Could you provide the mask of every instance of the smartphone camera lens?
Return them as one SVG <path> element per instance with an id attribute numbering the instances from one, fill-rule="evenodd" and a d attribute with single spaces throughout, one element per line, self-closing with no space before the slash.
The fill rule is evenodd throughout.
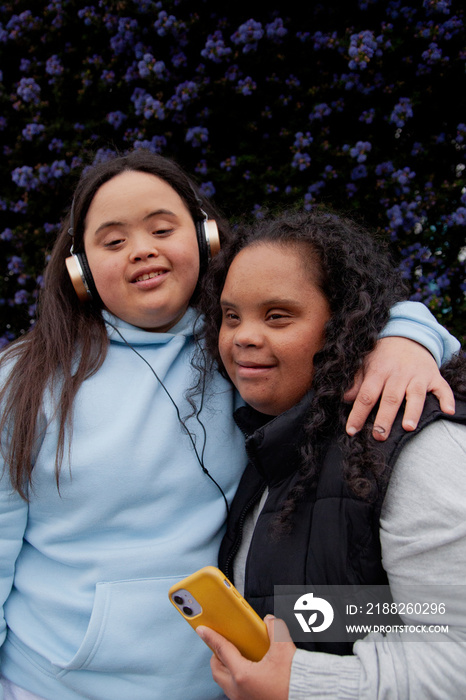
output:
<path id="1" fill-rule="evenodd" d="M 174 602 L 180 605 L 183 603 L 183 598 L 181 596 L 175 595 L 173 598 Z"/>
<path id="2" fill-rule="evenodd" d="M 193 614 L 193 610 L 189 607 L 188 606 L 184 606 L 182 609 L 185 614 L 189 616 Z"/>

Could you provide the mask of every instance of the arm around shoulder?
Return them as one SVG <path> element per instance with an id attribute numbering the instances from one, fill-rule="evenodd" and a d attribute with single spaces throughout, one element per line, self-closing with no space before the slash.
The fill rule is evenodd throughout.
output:
<path id="1" fill-rule="evenodd" d="M 419 302 L 405 301 L 396 304 L 391 308 L 390 319 L 385 329 L 381 332 L 380 337 L 395 336 L 401 336 L 416 341 L 428 349 L 434 357 L 439 366 L 448 361 L 460 348 L 460 343 L 449 331 L 440 324 L 425 305 Z"/>

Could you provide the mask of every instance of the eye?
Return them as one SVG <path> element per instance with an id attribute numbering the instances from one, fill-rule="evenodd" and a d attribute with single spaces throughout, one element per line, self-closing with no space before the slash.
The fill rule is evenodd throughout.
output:
<path id="1" fill-rule="evenodd" d="M 239 320 L 239 316 L 234 311 L 230 310 L 224 310 L 222 316 L 222 322 L 232 324 Z"/>
<path id="2" fill-rule="evenodd" d="M 174 229 L 172 228 L 165 228 L 161 227 L 151 232 L 155 236 L 161 236 L 168 235 L 172 233 Z"/>
<path id="3" fill-rule="evenodd" d="M 276 311 L 269 313 L 267 316 L 267 320 L 273 321 L 277 321 L 286 320 L 290 318 L 290 314 L 283 311 Z"/>
<path id="4" fill-rule="evenodd" d="M 112 248 L 116 247 L 124 242 L 124 239 L 118 238 L 119 239 L 114 239 L 108 240 L 104 242 L 104 247 L 108 248 Z"/>

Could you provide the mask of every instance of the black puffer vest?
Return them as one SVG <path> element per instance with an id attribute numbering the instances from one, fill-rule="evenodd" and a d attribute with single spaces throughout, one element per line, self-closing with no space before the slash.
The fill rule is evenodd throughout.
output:
<path id="1" fill-rule="evenodd" d="M 308 395 L 296 406 L 263 425 L 264 417 L 245 406 L 235 413 L 235 420 L 247 435 L 246 446 L 250 461 L 244 473 L 232 505 L 227 530 L 219 554 L 219 567 L 232 581 L 234 557 L 240 545 L 245 517 L 259 500 L 267 486 L 270 492 L 256 524 L 248 555 L 245 576 L 245 597 L 261 617 L 274 611 L 274 585 L 348 585 L 353 584 L 376 585 L 387 584 L 386 574 L 382 566 L 379 533 L 379 520 L 384 494 L 373 504 L 358 499 L 346 485 L 342 476 L 342 455 L 336 439 L 329 442 L 316 488 L 298 506 L 293 516 L 291 534 L 272 539 L 269 529 L 270 522 L 281 509 L 283 501 L 296 481 L 301 458 L 302 422 L 312 395 Z M 408 433 L 401 428 L 402 410 L 398 415 L 389 437 L 381 446 L 390 471 L 404 444 L 427 425 L 441 417 L 466 424 L 466 403 L 458 401 L 455 417 L 443 414 L 435 397 L 429 394 L 419 425 L 415 431 Z M 320 644 L 312 642 L 297 645 L 303 648 L 350 655 L 353 644 Z"/>

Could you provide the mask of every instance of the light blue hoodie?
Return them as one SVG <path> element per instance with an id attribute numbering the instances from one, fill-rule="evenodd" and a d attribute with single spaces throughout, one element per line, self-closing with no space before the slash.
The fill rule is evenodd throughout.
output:
<path id="1" fill-rule="evenodd" d="M 58 493 L 54 473 L 57 431 L 52 398 L 44 400 L 43 426 L 48 425 L 39 448 L 27 504 L 13 492 L 5 474 L 0 485 L 0 593 L 9 632 L 2 649 L 1 671 L 11 682 L 49 700 L 213 700 L 224 696 L 210 676 L 210 651 L 172 607 L 167 595 L 170 585 L 204 565 L 215 564 L 227 510 L 221 492 L 202 470 L 189 439 L 177 419 L 175 408 L 145 362 L 109 327 L 110 349 L 101 369 L 81 386 L 74 404 L 74 429 L 70 452 L 66 444 Z M 193 417 L 186 421 L 206 468 L 231 501 L 245 463 L 244 440 L 231 418 L 238 401 L 227 382 L 217 375 L 208 387 L 200 416 L 207 433 L 205 444 L 202 426 Z M 191 366 L 193 347 L 191 331 L 196 312 L 190 310 L 170 333 L 148 333 L 109 316 L 128 342 L 148 361 L 165 385 L 184 418 L 192 412 L 184 393 L 198 378 Z M 441 359 L 447 359 L 459 345 L 420 304 L 397 304 L 385 335 L 406 335 L 424 344 Z"/>
<path id="2" fill-rule="evenodd" d="M 66 445 L 58 494 L 54 474 L 57 428 L 50 400 L 46 406 L 44 419 L 51 421 L 38 453 L 29 505 L 11 493 L 7 482 L 1 493 L 1 598 L 7 598 L 15 565 L 14 586 L 4 607 L 9 629 L 2 656 L 2 673 L 14 683 L 48 699 L 73 700 L 84 697 L 102 700 L 206 700 L 223 696 L 211 677 L 209 662 L 211 652 L 170 604 L 167 591 L 172 584 L 204 565 L 215 564 L 226 515 L 225 501 L 216 485 L 204 474 L 187 435 L 180 426 L 174 406 L 147 366 L 110 328 L 110 348 L 102 368 L 82 385 L 75 402 L 74 427 L 69 468 Z M 205 397 L 201 417 L 207 432 L 203 463 L 231 501 L 245 463 L 244 440 L 232 420 L 235 397 L 228 383 L 217 374 Z M 192 411 L 184 396 L 197 377 L 191 366 L 193 310 L 169 333 L 148 333 L 112 318 L 128 342 L 152 365 L 184 417 Z M 199 456 L 204 448 L 203 430 L 195 418 L 186 422 L 195 437 Z"/>

